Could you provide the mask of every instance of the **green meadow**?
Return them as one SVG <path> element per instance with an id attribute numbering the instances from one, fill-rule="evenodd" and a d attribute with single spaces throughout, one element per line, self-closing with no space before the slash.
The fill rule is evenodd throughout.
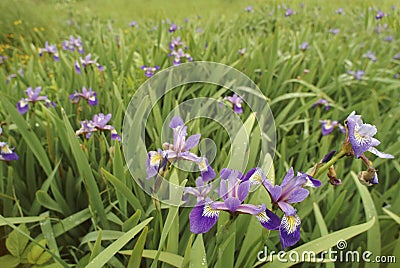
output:
<path id="1" fill-rule="evenodd" d="M 400 259 L 400 161 L 400 4 L 395 1 L 332 1 L 236 1 L 232 0 L 170 1 L 9 0 L 1 1 L 0 36 L 0 267 L 291 267 L 396 267 Z M 203 176 L 201 168 L 192 172 L 181 170 L 176 163 L 180 156 L 173 157 L 179 138 L 174 140 L 172 135 L 184 135 L 176 128 L 168 127 L 180 104 L 193 100 L 192 110 L 200 113 L 207 108 L 195 103 L 197 98 L 206 98 L 225 105 L 225 110 L 218 105 L 209 108 L 217 114 L 227 110 L 239 120 L 249 138 L 248 147 L 239 152 L 234 147 L 241 142 L 240 131 L 232 134 L 219 123 L 203 117 L 185 121 L 188 136 L 199 133 L 201 138 L 212 141 L 215 154 L 208 162 L 215 172 L 216 185 L 208 194 L 217 196 L 215 203 L 198 199 L 196 208 L 185 206 L 183 193 L 177 196 L 182 206 L 171 205 L 157 195 L 159 177 L 183 187 L 196 187 L 196 178 Z M 244 95 L 240 113 L 231 108 L 240 108 L 226 98 L 232 96 L 235 79 L 224 81 L 224 86 L 208 83 L 193 83 L 177 86 L 157 100 L 155 87 L 147 86 L 141 106 L 131 108 L 130 103 L 140 92 L 140 88 L 169 70 L 201 61 L 220 63 L 234 68 L 250 79 L 259 90 L 248 88 Z M 265 174 L 265 181 L 254 180 L 244 199 L 235 185 L 228 189 L 228 196 L 242 204 L 263 205 L 283 221 L 277 228 L 268 228 L 261 224 L 262 212 L 250 213 L 228 205 L 220 183 L 224 184 L 223 168 L 234 166 L 242 155 L 248 156 L 242 174 L 257 167 Z M 273 114 L 274 124 L 266 134 L 258 127 L 259 119 L 266 115 L 256 113 L 248 103 L 261 98 Z M 160 157 L 154 166 L 157 177 L 149 195 L 140 182 L 150 184 L 147 151 Z M 298 197 L 306 189 L 297 172 L 304 172 L 322 183 L 318 188 L 307 188 L 308 196 Z M 366 144 L 395 157 L 390 160 L 366 150 Z M 150 108 L 146 125 L 128 123 L 143 115 L 146 108 Z M 354 111 L 365 123 L 352 128 L 349 116 Z M 200 145 L 183 151 L 209 158 Z M 272 131 L 276 145 L 266 154 L 263 139 L 270 140 Z M 285 185 L 284 177 L 292 166 L 294 171 L 293 185 Z M 281 239 L 298 233 L 300 238 L 285 247 Z M 279 200 L 266 185 L 282 185 Z M 104 124 L 96 122 L 95 115 L 112 115 Z M 204 232 L 195 232 L 192 226 L 209 226 Z M 143 129 L 145 140 L 131 138 Z M 295 207 L 295 214 L 287 214 L 284 205 Z M 194 218 L 194 210 L 203 206 L 205 211 Z M 165 82 L 168 86 L 175 74 L 172 70 Z M 244 176 L 237 180 L 238 185 L 247 185 Z M 359 158 L 357 144 L 365 149 Z M 143 108 L 149 101 L 154 101 L 154 106 Z M 300 258 L 314 252 L 315 258 Z M 36 95 L 29 91 L 39 88 L 41 92 Z M 330 159 L 321 160 L 334 149 Z M 217 77 L 223 73 L 211 73 L 209 77 Z M 158 148 L 168 153 L 156 155 Z M 334 128 L 325 133 L 322 126 Z M 182 44 L 170 45 L 179 38 Z M 83 88 L 93 91 L 84 95 Z"/>

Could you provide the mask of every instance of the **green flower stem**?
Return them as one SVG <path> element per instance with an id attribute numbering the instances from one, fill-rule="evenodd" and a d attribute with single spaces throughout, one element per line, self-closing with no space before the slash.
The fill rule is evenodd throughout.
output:
<path id="1" fill-rule="evenodd" d="M 334 156 L 331 160 L 326 163 L 325 163 L 319 167 L 317 167 L 317 169 L 313 177 L 316 179 L 317 179 L 329 169 L 329 167 L 330 167 L 336 163 L 339 159 L 345 155 L 346 155 L 347 151 L 342 148 L 342 150 Z"/>

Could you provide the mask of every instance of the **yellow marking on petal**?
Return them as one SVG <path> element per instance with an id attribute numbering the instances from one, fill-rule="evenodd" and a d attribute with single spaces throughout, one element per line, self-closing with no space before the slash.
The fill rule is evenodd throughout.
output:
<path id="1" fill-rule="evenodd" d="M 1 148 L 1 153 L 4 154 L 12 154 L 12 152 L 10 148 L 9 148 L 7 144 L 5 145 Z"/>
<path id="2" fill-rule="evenodd" d="M 207 169 L 206 161 L 204 159 L 200 161 L 199 164 L 198 164 L 201 171 L 206 171 Z"/>
<path id="3" fill-rule="evenodd" d="M 290 234 L 296 231 L 297 227 L 301 224 L 301 222 L 300 218 L 296 215 L 292 216 L 284 216 L 281 223 L 288 234 Z"/>
<path id="4" fill-rule="evenodd" d="M 157 153 L 153 154 L 150 158 L 150 165 L 153 166 L 158 165 L 159 163 L 163 158 L 163 157 L 160 153 Z"/>
<path id="5" fill-rule="evenodd" d="M 259 170 L 258 170 L 250 177 L 249 181 L 250 179 L 251 184 L 257 184 L 257 185 L 262 183 L 262 177 Z"/>
<path id="6" fill-rule="evenodd" d="M 207 204 L 206 206 L 205 204 L 202 215 L 204 217 L 216 217 L 218 216 L 220 211 L 218 210 L 214 210 L 216 209 L 211 208 L 211 206 Z"/>

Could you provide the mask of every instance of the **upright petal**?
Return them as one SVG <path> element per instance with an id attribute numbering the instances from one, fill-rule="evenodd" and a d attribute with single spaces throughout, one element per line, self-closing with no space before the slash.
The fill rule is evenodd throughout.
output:
<path id="1" fill-rule="evenodd" d="M 294 172 L 293 167 L 291 167 L 285 176 L 281 184 L 282 187 L 288 183 L 294 176 Z"/>
<path id="2" fill-rule="evenodd" d="M 184 123 L 181 117 L 178 116 L 174 116 L 171 121 L 169 125 L 169 127 L 174 129 L 180 126 L 183 126 L 184 124 Z"/>
<path id="3" fill-rule="evenodd" d="M 251 182 L 249 181 L 244 181 L 246 182 L 241 182 L 239 186 L 238 187 L 238 194 L 237 198 L 242 202 L 246 199 L 249 193 L 250 189 Z"/>
<path id="4" fill-rule="evenodd" d="M 224 200 L 225 207 L 226 206 L 227 207 L 229 211 L 234 212 L 238 209 L 241 204 L 241 202 L 238 198 L 234 197 L 230 197 Z"/>
<path id="5" fill-rule="evenodd" d="M 299 188 L 295 190 L 286 198 L 286 202 L 290 203 L 291 204 L 297 203 L 302 201 L 309 195 L 309 191 L 307 189 L 301 188 Z"/>
<path id="6" fill-rule="evenodd" d="M 191 149 L 196 146 L 199 142 L 199 140 L 201 136 L 201 134 L 194 134 L 196 135 L 191 135 L 186 141 L 185 145 L 183 149 L 185 150 L 183 151 L 187 151 Z"/>
<path id="7" fill-rule="evenodd" d="M 190 231 L 196 234 L 205 233 L 209 231 L 216 223 L 218 219 L 220 210 L 214 210 L 209 204 L 204 201 L 202 201 L 194 207 L 190 213 L 189 217 L 190 225 Z"/>
<path id="8" fill-rule="evenodd" d="M 284 201 L 279 201 L 278 204 L 279 207 L 286 215 L 291 216 L 296 214 L 296 209 L 292 208 L 294 207 L 292 206 L 288 203 Z"/>

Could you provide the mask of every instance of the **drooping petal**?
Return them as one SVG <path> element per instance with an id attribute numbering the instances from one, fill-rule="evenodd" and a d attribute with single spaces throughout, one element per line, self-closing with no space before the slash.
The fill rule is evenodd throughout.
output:
<path id="1" fill-rule="evenodd" d="M 315 179 L 310 175 L 306 173 L 302 172 L 298 172 L 298 176 L 300 176 L 306 178 L 307 182 L 302 186 L 305 187 L 309 187 L 316 188 L 321 186 L 322 185 L 321 181 Z"/>
<path id="2" fill-rule="evenodd" d="M 385 158 L 390 159 L 394 158 L 394 156 L 390 154 L 382 152 L 381 152 L 375 148 L 373 147 L 371 147 L 367 150 L 370 152 L 376 155 L 381 158 Z"/>
<path id="3" fill-rule="evenodd" d="M 191 135 L 191 136 L 187 138 L 184 148 L 185 151 L 187 151 L 191 149 L 196 146 L 199 142 L 201 135 L 202 134 L 194 134 L 196 135 Z"/>
<path id="4" fill-rule="evenodd" d="M 199 168 L 201 172 L 201 177 L 202 175 L 203 181 L 207 182 L 215 178 L 216 176 L 216 174 L 213 168 L 209 165 L 208 161 L 204 156 L 201 161 L 199 163 Z"/>
<path id="5" fill-rule="evenodd" d="M 205 233 L 209 231 L 216 223 L 218 219 L 220 210 L 214 210 L 209 204 L 204 201 L 201 201 L 200 203 L 193 208 L 189 215 L 190 227 L 191 232 L 195 233 L 196 234 Z"/>
<path id="6" fill-rule="evenodd" d="M 295 244 L 300 240 L 300 227 L 301 221 L 299 217 L 297 215 L 289 216 L 284 215 L 281 221 L 280 227 L 279 228 L 281 245 L 283 250 L 287 247 L 293 246 Z"/>
<path id="7" fill-rule="evenodd" d="M 280 226 L 281 221 L 279 217 L 271 211 L 267 209 L 264 210 L 266 211 L 263 211 L 256 215 L 257 218 L 261 225 L 265 228 L 269 230 L 277 230 Z"/>
<path id="8" fill-rule="evenodd" d="M 23 99 L 18 102 L 17 103 L 17 107 L 18 111 L 20 114 L 24 114 L 29 110 L 29 106 L 28 103 L 29 103 L 27 99 Z"/>

